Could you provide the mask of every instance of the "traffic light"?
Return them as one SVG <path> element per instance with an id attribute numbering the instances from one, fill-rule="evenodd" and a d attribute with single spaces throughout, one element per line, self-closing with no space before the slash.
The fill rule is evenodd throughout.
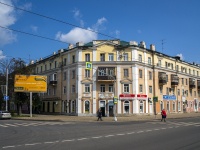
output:
<path id="1" fill-rule="evenodd" d="M 116 104 L 117 104 L 118 100 L 118 97 L 113 97 L 113 103 Z"/>
<path id="2" fill-rule="evenodd" d="M 86 69 L 91 70 L 92 68 L 92 63 L 88 62 L 86 62 Z"/>

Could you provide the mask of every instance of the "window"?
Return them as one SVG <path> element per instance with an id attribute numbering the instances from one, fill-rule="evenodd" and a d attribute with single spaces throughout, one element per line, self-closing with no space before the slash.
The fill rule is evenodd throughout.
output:
<path id="1" fill-rule="evenodd" d="M 75 63 L 75 55 L 73 55 L 72 58 L 72 63 Z"/>
<path id="2" fill-rule="evenodd" d="M 151 65 L 151 57 L 148 57 L 148 64 Z"/>
<path id="3" fill-rule="evenodd" d="M 106 68 L 98 68 L 98 76 L 106 76 Z"/>
<path id="4" fill-rule="evenodd" d="M 153 94 L 152 93 L 152 86 L 149 86 L 149 93 Z"/>
<path id="5" fill-rule="evenodd" d="M 48 89 L 48 91 L 47 95 L 51 95 L 51 89 Z"/>
<path id="6" fill-rule="evenodd" d="M 100 54 L 100 61 L 105 61 L 105 54 L 101 53 L 103 54 Z"/>
<path id="7" fill-rule="evenodd" d="M 114 92 L 114 88 L 112 84 L 109 84 L 109 92 Z"/>
<path id="8" fill-rule="evenodd" d="M 64 65 L 65 67 L 67 63 L 67 59 L 65 58 L 64 58 Z"/>
<path id="9" fill-rule="evenodd" d="M 72 79 L 75 79 L 75 70 L 72 70 Z"/>
<path id="10" fill-rule="evenodd" d="M 173 71 L 173 64 L 171 64 L 171 68 Z"/>
<path id="11" fill-rule="evenodd" d="M 152 80 L 152 73 L 153 72 L 149 71 L 149 80 Z"/>
<path id="12" fill-rule="evenodd" d="M 142 70 L 139 70 L 139 78 L 142 78 Z"/>
<path id="13" fill-rule="evenodd" d="M 161 60 L 158 60 L 158 66 L 161 67 L 162 65 Z"/>
<path id="14" fill-rule="evenodd" d="M 142 93 L 143 91 L 143 85 L 139 85 L 139 92 Z"/>
<path id="15" fill-rule="evenodd" d="M 124 92 L 127 93 L 129 92 L 129 84 L 124 84 Z"/>
<path id="16" fill-rule="evenodd" d="M 90 70 L 85 69 L 85 76 L 86 78 L 90 77 Z"/>
<path id="17" fill-rule="evenodd" d="M 195 70 L 193 70 L 193 75 L 195 75 Z"/>
<path id="18" fill-rule="evenodd" d="M 113 53 L 109 53 L 108 56 L 109 54 L 108 59 L 108 61 L 114 61 L 114 57 Z"/>
<path id="19" fill-rule="evenodd" d="M 56 95 L 56 87 L 54 87 L 53 90 L 53 95 Z"/>
<path id="20" fill-rule="evenodd" d="M 188 84 L 188 82 L 186 78 L 185 82 L 187 86 Z"/>
<path id="21" fill-rule="evenodd" d="M 38 70 L 39 70 L 37 66 L 37 71 L 36 70 L 37 74 L 39 71 Z"/>
<path id="22" fill-rule="evenodd" d="M 124 53 L 123 56 L 124 61 L 128 61 L 128 53 Z"/>
<path id="23" fill-rule="evenodd" d="M 199 71 L 197 71 L 197 76 L 199 76 Z"/>
<path id="24" fill-rule="evenodd" d="M 166 87 L 166 94 L 169 95 L 169 89 L 170 88 Z"/>
<path id="25" fill-rule="evenodd" d="M 87 99 L 85 102 L 85 113 L 89 113 L 90 111 L 90 103 Z"/>
<path id="26" fill-rule="evenodd" d="M 100 92 L 105 92 L 105 86 L 106 85 L 102 84 L 100 86 Z"/>
<path id="27" fill-rule="evenodd" d="M 109 75 L 113 76 L 114 74 L 114 68 L 108 68 L 108 75 Z"/>
<path id="28" fill-rule="evenodd" d="M 191 74 L 191 69 L 189 69 L 189 74 Z"/>
<path id="29" fill-rule="evenodd" d="M 182 94 L 184 97 L 185 92 L 184 94 L 184 89 L 182 89 Z"/>
<path id="30" fill-rule="evenodd" d="M 138 61 L 141 62 L 142 62 L 142 55 L 140 53 L 138 56 Z"/>
<path id="31" fill-rule="evenodd" d="M 90 84 L 85 84 L 85 92 L 88 92 L 89 94 L 90 90 Z"/>
<path id="32" fill-rule="evenodd" d="M 180 89 L 178 89 L 178 96 L 180 96 Z"/>
<path id="33" fill-rule="evenodd" d="M 52 74 L 52 75 L 50 79 L 50 81 L 57 81 L 57 74 L 56 73 Z"/>
<path id="34" fill-rule="evenodd" d="M 66 86 L 64 86 L 63 88 L 63 92 L 65 95 L 66 91 Z"/>
<path id="35" fill-rule="evenodd" d="M 45 63 L 45 72 L 47 69 L 47 65 Z"/>
<path id="36" fill-rule="evenodd" d="M 190 96 L 192 96 L 192 89 L 190 89 Z"/>
<path id="37" fill-rule="evenodd" d="M 128 77 L 129 76 L 128 69 L 124 69 L 124 77 Z"/>
<path id="38" fill-rule="evenodd" d="M 173 107 L 173 111 L 175 111 L 175 102 L 173 102 L 173 106 L 171 107 Z"/>
<path id="39" fill-rule="evenodd" d="M 51 63 L 49 64 L 50 68 L 50 70 L 52 66 Z"/>
<path id="40" fill-rule="evenodd" d="M 72 85 L 71 89 L 71 93 L 75 93 L 75 85 Z"/>
<path id="41" fill-rule="evenodd" d="M 168 68 L 168 64 L 169 63 L 165 62 L 165 68 Z"/>
<path id="42" fill-rule="evenodd" d="M 163 92 L 163 87 L 161 85 L 159 88 L 160 90 L 160 94 L 164 93 Z"/>
<path id="43" fill-rule="evenodd" d="M 67 78 L 67 73 L 65 71 L 63 74 L 63 79 L 66 80 Z"/>
<path id="44" fill-rule="evenodd" d="M 57 61 L 55 61 L 54 64 L 55 68 L 57 68 Z"/>
<path id="45" fill-rule="evenodd" d="M 86 62 L 90 62 L 90 54 L 85 54 L 85 60 Z"/>
<path id="46" fill-rule="evenodd" d="M 182 77 L 182 85 L 184 85 L 184 79 Z"/>
<path id="47" fill-rule="evenodd" d="M 124 113 L 129 113 L 129 101 L 125 101 L 124 104 Z"/>
<path id="48" fill-rule="evenodd" d="M 41 69 L 40 73 L 41 72 L 43 71 L 43 66 L 42 65 L 40 71 Z"/>

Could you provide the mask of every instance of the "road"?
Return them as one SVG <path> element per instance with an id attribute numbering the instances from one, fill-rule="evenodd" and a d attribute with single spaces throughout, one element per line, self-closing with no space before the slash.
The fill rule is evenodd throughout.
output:
<path id="1" fill-rule="evenodd" d="M 75 150 L 105 150 L 109 149 L 120 150 L 124 149 L 129 150 L 137 149 L 138 150 L 146 150 L 144 149 L 153 150 L 161 149 L 164 150 L 195 150 L 200 149 L 200 118 L 174 119 L 167 120 L 167 122 L 160 122 L 160 120 L 148 121 L 115 122 L 105 122 L 101 121 L 97 122 L 53 122 L 42 121 L 10 120 L 0 120 L 0 149 L 5 150 Z"/>

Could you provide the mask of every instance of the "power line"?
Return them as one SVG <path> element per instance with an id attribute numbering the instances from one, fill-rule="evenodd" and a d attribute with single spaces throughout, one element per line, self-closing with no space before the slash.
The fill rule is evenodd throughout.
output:
<path id="1" fill-rule="evenodd" d="M 38 35 L 26 32 L 14 29 L 10 28 L 4 27 L 0 25 L 0 29 L 1 28 L 13 31 L 25 34 L 37 37 L 45 39 L 54 41 L 64 43 L 69 44 L 71 44 L 63 41 L 62 41 L 50 38 Z"/>
<path id="2" fill-rule="evenodd" d="M 72 26 L 83 29 L 84 30 L 85 30 L 96 33 L 97 34 L 99 34 L 113 39 L 117 39 L 116 38 L 103 33 L 98 32 L 90 29 L 86 29 L 82 27 L 78 26 L 68 22 L 57 19 L 47 16 L 34 12 L 23 9 L 15 6 L 11 5 L 1 2 L 0 3 L 0 4 L 5 5 L 9 7 L 13 7 L 12 8 L 27 12 L 28 13 L 36 15 L 44 18 L 52 20 L 58 22 Z"/>

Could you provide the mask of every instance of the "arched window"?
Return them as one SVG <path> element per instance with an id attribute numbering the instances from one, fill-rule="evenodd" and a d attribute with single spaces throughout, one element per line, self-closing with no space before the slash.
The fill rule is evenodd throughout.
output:
<path id="1" fill-rule="evenodd" d="M 90 111 L 90 103 L 87 99 L 85 102 L 85 113 L 89 113 Z"/>
<path id="2" fill-rule="evenodd" d="M 129 101 L 125 101 L 124 104 L 124 113 L 129 113 Z"/>

